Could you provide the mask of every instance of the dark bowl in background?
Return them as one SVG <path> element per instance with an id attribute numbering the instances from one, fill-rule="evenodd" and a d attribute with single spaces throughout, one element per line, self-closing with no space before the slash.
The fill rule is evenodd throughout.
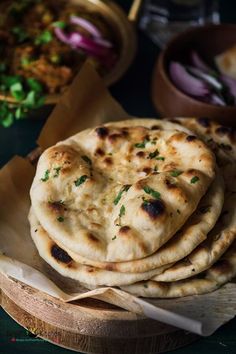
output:
<path id="1" fill-rule="evenodd" d="M 236 126 L 236 106 L 227 106 L 223 107 L 205 103 L 198 100 L 187 95 L 178 89 L 172 82 L 169 76 L 168 71 L 170 61 L 178 61 L 184 63 L 186 62 L 190 52 L 193 49 L 199 53 L 209 65 L 213 65 L 213 58 L 217 55 L 236 44 L 236 25 L 225 24 L 219 25 L 211 25 L 192 28 L 178 35 L 171 40 L 158 58 L 153 72 L 152 91 L 152 99 L 157 110 L 162 116 L 169 117 L 175 117 L 179 116 L 186 117 L 209 117 L 223 124 L 228 125 Z"/>

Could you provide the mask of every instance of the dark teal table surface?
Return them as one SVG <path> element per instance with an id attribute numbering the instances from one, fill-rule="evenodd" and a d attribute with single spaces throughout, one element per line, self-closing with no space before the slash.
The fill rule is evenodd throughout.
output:
<path id="1" fill-rule="evenodd" d="M 137 56 L 133 64 L 124 77 L 110 89 L 112 94 L 124 107 L 130 114 L 145 117 L 153 117 L 157 116 L 151 101 L 150 94 L 150 85 L 153 66 L 159 51 L 143 33 L 138 33 L 139 39 L 139 44 Z M 64 354 L 72 352 L 48 343 L 38 338 L 36 338 L 16 323 L 2 310 L 0 310 L 0 354 L 42 354 L 53 353 Z M 24 156 L 35 147 L 35 141 L 40 131 L 50 112 L 50 107 L 38 113 L 33 119 L 18 122 L 14 126 L 7 130 L 0 127 L 0 167 L 4 165 L 10 158 L 16 154 Z M 196 354 L 202 353 L 213 354 L 236 354 L 236 319 L 234 319 L 220 329 L 213 335 L 207 338 L 202 338 L 193 344 L 184 348 L 175 351 L 172 353 L 181 354 L 187 353 Z M 223 22 L 231 22 L 236 23 L 236 5 L 235 1 L 225 0 L 221 0 L 221 17 Z M 131 0 L 119 0 L 118 2 L 127 12 L 131 3 Z"/>

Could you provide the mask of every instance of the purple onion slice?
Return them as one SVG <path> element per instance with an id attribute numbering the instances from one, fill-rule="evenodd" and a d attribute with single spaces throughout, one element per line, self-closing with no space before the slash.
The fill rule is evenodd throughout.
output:
<path id="1" fill-rule="evenodd" d="M 72 15 L 70 18 L 70 23 L 73 24 L 81 26 L 83 28 L 89 32 L 93 37 L 98 38 L 102 38 L 102 35 L 99 29 L 92 23 L 86 19 L 84 19 L 84 18 Z"/>
<path id="2" fill-rule="evenodd" d="M 169 70 L 171 79 L 176 86 L 178 88 L 188 95 L 199 97 L 203 97 L 209 94 L 210 92 L 208 87 L 205 81 L 202 80 L 195 77 L 188 73 L 184 66 L 177 62 L 172 62 L 171 61 Z"/>

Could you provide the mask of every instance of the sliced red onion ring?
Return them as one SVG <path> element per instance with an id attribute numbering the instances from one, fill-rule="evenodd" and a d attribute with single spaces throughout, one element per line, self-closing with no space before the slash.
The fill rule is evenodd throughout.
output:
<path id="1" fill-rule="evenodd" d="M 84 49 L 92 55 L 99 56 L 99 57 L 108 55 L 110 52 L 109 48 L 104 47 L 97 43 L 93 40 L 82 35 L 76 32 L 66 35 L 64 31 L 60 28 L 59 29 L 58 27 L 54 29 L 55 33 L 59 40 L 69 45 L 74 49 Z"/>
<path id="2" fill-rule="evenodd" d="M 184 92 L 189 95 L 200 97 L 201 97 L 205 96 L 209 94 L 209 90 L 207 84 L 202 80 L 198 79 L 187 72 L 187 71 L 184 67 L 184 66 L 177 62 L 171 62 L 169 72 L 170 70 L 170 76 L 172 80 L 176 86 L 178 88 Z"/>
<path id="3" fill-rule="evenodd" d="M 191 74 L 192 74 L 203 80 L 209 84 L 212 88 L 214 88 L 218 90 L 222 90 L 223 87 L 221 82 L 218 80 L 213 76 L 201 70 L 201 69 L 189 66 L 187 68 Z"/>
<path id="4" fill-rule="evenodd" d="M 54 32 L 59 40 L 65 43 L 70 45 L 71 44 L 70 41 L 69 37 L 65 33 L 61 28 L 57 27 L 55 27 L 54 30 Z"/>
<path id="5" fill-rule="evenodd" d="M 101 38 L 94 38 L 94 40 L 96 43 L 108 48 L 112 48 L 113 46 L 113 44 L 109 41 L 105 39 Z"/>
<path id="6" fill-rule="evenodd" d="M 236 80 L 226 75 L 221 75 L 220 78 L 222 81 L 228 88 L 231 94 L 236 98 Z"/>
<path id="7" fill-rule="evenodd" d="M 204 71 L 207 72 L 212 70 L 202 59 L 196 51 L 192 51 L 191 54 L 191 59 L 192 63 L 195 67 Z"/>
<path id="8" fill-rule="evenodd" d="M 226 102 L 220 97 L 216 94 L 211 94 L 209 97 L 209 103 L 221 106 L 226 106 Z"/>
<path id="9" fill-rule="evenodd" d="M 94 24 L 87 20 L 81 17 L 75 16 L 72 15 L 70 18 L 70 23 L 73 24 L 78 25 L 85 29 L 86 30 L 93 36 L 96 38 L 102 38 L 102 35 L 100 31 Z"/>
<path id="10" fill-rule="evenodd" d="M 70 44 L 75 48 L 80 49 L 84 49 L 91 54 L 100 57 L 107 56 L 110 52 L 109 48 L 106 48 L 97 43 L 92 39 L 86 37 L 77 33 L 71 33 L 69 36 Z"/>
<path id="11" fill-rule="evenodd" d="M 108 68 L 110 68 L 115 64 L 116 59 L 112 50 L 106 41 L 102 39 L 98 38 L 98 42 L 91 38 L 89 38 L 79 33 L 75 32 L 69 33 L 71 34 L 66 34 L 61 28 L 57 27 L 54 30 L 54 31 L 58 39 L 63 42 L 71 46 L 75 50 L 83 50 L 87 54 L 96 57 L 102 64 Z"/>

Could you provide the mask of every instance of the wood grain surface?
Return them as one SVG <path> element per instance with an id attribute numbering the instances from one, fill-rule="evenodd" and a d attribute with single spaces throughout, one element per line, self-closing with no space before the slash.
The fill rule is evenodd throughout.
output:
<path id="1" fill-rule="evenodd" d="M 1 291 L 1 306 L 14 320 L 34 334 L 57 345 L 85 353 L 111 354 L 126 353 L 144 354 L 153 353 L 159 353 L 175 349 L 190 343 L 197 339 L 197 336 L 162 323 L 142 317 L 114 306 L 95 299 L 85 299 L 71 303 L 65 303 L 41 292 L 18 281 L 0 275 Z"/>

